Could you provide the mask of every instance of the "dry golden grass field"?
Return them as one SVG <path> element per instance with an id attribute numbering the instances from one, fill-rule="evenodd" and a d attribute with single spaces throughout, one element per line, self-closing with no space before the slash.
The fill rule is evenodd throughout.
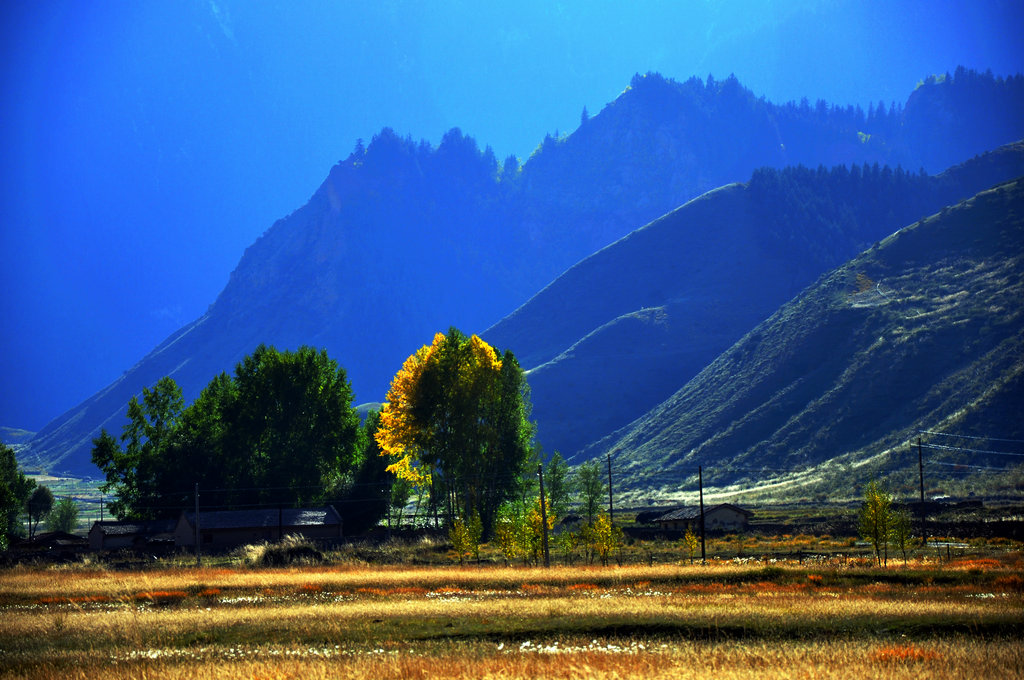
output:
<path id="1" fill-rule="evenodd" d="M 181 567 L 119 572 L 95 567 L 13 568 L 0 572 L 0 677 L 49 678 L 682 678 L 1024 678 L 1024 566 L 1019 552 L 1000 557 L 876 568 L 853 562 L 825 561 L 814 564 L 736 564 L 534 568 L 313 566 L 275 569 Z"/>

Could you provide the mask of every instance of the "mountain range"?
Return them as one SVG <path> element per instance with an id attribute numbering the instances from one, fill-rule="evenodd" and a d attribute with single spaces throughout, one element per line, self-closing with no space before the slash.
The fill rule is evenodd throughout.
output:
<path id="1" fill-rule="evenodd" d="M 744 184 L 731 184 L 701 196 L 578 263 L 483 336 L 495 345 L 515 347 L 527 371 L 541 443 L 574 457 L 590 443 L 638 418 L 667 398 L 746 333 L 822 274 L 921 216 L 928 215 L 1002 181 L 1024 175 L 1024 144 L 1017 143 L 978 157 L 934 177 L 877 167 L 760 169 Z"/>
<path id="2" fill-rule="evenodd" d="M 904 488 L 917 489 L 917 454 L 906 444 L 936 431 L 955 437 L 927 445 L 928 477 L 939 471 L 1006 470 L 1016 461 L 1005 456 L 1006 442 L 1024 440 L 1020 411 L 1024 396 L 1024 178 L 995 187 L 905 227 L 818 280 L 731 346 L 684 386 L 636 421 L 589 447 L 582 457 L 610 455 L 628 486 L 671 496 L 703 466 L 704 481 L 721 486 L 736 484 L 749 489 L 768 480 L 784 480 L 856 497 L 858 484 L 873 476 L 902 478 Z M 1012 478 L 1006 477 L 1007 491 L 1019 491 Z"/>
<path id="3" fill-rule="evenodd" d="M 575 304 L 555 320 L 533 321 L 516 331 L 517 319 L 537 319 L 531 311 L 558 280 L 517 310 L 529 296 L 596 251 L 715 187 L 723 187 L 682 208 L 687 213 L 722 210 L 738 219 L 757 204 L 774 227 L 746 235 L 756 239 L 728 255 L 714 243 L 715 234 L 691 234 L 688 249 L 712 248 L 695 260 L 651 261 L 703 285 L 706 324 L 690 335 L 691 365 L 681 372 L 649 370 L 624 387 L 623 396 L 647 377 L 655 384 L 646 399 L 652 407 L 700 369 L 698 356 L 708 361 L 821 272 L 853 255 L 859 246 L 899 228 L 904 211 L 926 211 L 965 197 L 973 179 L 945 195 L 921 173 L 885 169 L 900 166 L 932 171 L 1024 136 L 1024 80 L 958 70 L 955 75 L 928 78 L 901 105 L 860 110 L 806 102 L 777 105 L 755 97 L 734 79 L 676 82 L 654 74 L 637 76 L 620 96 L 566 137 L 547 137 L 523 165 L 514 157 L 502 161 L 455 129 L 435 148 L 384 130 L 335 166 L 307 204 L 276 223 L 245 252 L 224 290 L 203 316 L 176 332 L 105 389 L 46 425 L 22 451 L 25 465 L 94 475 L 88 451 L 101 426 L 118 433 L 129 397 L 169 374 L 191 399 L 217 373 L 228 369 L 262 342 L 290 349 L 302 343 L 325 347 L 347 370 L 360 401 L 379 401 L 403 359 L 437 332 L 453 324 L 471 333 L 493 326 L 485 337 L 514 351 L 531 374 L 542 445 L 572 455 L 639 415 L 629 411 L 591 430 L 584 420 L 563 444 L 551 426 L 583 384 L 549 389 L 552 360 L 567 352 L 582 359 L 585 346 L 625 339 L 621 361 L 671 343 L 680 321 L 659 316 L 679 292 L 651 290 L 596 324 Z M 752 174 L 758 168 L 841 164 L 882 185 L 891 178 L 921 192 L 872 229 L 842 231 L 862 218 L 837 210 L 837 238 L 821 239 L 786 230 L 785 210 L 772 212 L 771 173 Z M 764 250 L 777 269 L 745 271 L 757 248 Z M 631 327 L 655 328 L 655 333 L 631 344 Z M 750 205 L 725 206 L 740 193 Z M 752 299 L 727 298 L 729 288 Z M 722 285 L 717 298 L 707 291 Z"/>

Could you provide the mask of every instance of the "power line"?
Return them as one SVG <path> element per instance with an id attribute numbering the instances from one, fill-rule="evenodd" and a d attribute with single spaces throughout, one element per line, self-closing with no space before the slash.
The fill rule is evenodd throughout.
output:
<path id="1" fill-rule="evenodd" d="M 1002 468 L 955 463 L 948 463 L 936 461 L 929 461 L 927 465 L 935 465 L 959 468 L 966 468 L 976 470 L 990 471 L 1007 472 L 1011 472 L 1015 470 L 1014 468 Z"/>
<path id="2" fill-rule="evenodd" d="M 918 430 L 919 433 L 951 437 L 982 440 L 996 441 L 1014 443 L 1024 443 L 1024 440 L 1000 438 L 987 436 L 969 435 L 947 433 L 925 430 Z"/>
<path id="3" fill-rule="evenodd" d="M 922 444 L 923 447 L 937 450 L 952 451 L 990 455 L 998 455 L 1018 457 L 1024 457 L 1024 453 L 1017 453 L 997 451 L 972 449 L 968 448 L 933 444 Z"/>

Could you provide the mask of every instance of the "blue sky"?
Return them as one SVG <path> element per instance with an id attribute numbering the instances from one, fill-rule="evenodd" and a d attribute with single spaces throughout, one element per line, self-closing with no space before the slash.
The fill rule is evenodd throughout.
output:
<path id="1" fill-rule="evenodd" d="M 0 5 L 0 174 L 0 290 L 0 424 L 35 429 L 108 384 L 173 331 L 202 314 L 220 291 L 245 248 L 275 221 L 305 203 L 333 164 L 384 126 L 436 144 L 450 127 L 459 127 L 498 154 L 527 157 L 547 133 L 573 131 L 585 106 L 594 115 L 624 89 L 635 72 L 657 71 L 675 79 L 735 74 L 745 86 L 775 102 L 824 99 L 839 104 L 903 101 L 921 78 L 965 66 L 1004 75 L 1024 71 L 1021 43 L 1024 15 L 1019 2 L 734 1 L 538 2 L 240 2 L 232 0 L 126 1 L 9 3 Z"/>

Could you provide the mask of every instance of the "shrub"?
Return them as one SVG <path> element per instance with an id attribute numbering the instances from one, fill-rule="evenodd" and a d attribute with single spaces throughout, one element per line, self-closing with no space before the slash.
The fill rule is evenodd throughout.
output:
<path id="1" fill-rule="evenodd" d="M 600 512 L 593 523 L 585 529 L 587 542 L 592 552 L 600 557 L 603 566 L 608 566 L 609 555 L 622 545 L 623 533 L 620 528 L 612 524 L 611 520 L 606 513 Z"/>
<path id="2" fill-rule="evenodd" d="M 692 564 L 694 560 L 694 556 L 697 550 L 700 546 L 699 537 L 692 531 L 692 527 L 688 527 L 683 539 L 683 543 L 688 553 L 690 563 Z"/>
<path id="3" fill-rule="evenodd" d="M 300 535 L 289 535 L 276 543 L 265 543 L 243 546 L 240 550 L 243 561 L 250 566 L 282 566 L 296 564 L 317 564 L 322 562 L 324 558 L 323 554 L 307 539 Z"/>
<path id="4" fill-rule="evenodd" d="M 449 530 L 449 536 L 453 549 L 453 557 L 458 560 L 460 565 L 463 565 L 466 558 L 471 558 L 479 559 L 479 547 L 482 534 L 482 524 L 479 514 L 474 512 L 468 521 L 462 518 L 456 518 Z"/>

